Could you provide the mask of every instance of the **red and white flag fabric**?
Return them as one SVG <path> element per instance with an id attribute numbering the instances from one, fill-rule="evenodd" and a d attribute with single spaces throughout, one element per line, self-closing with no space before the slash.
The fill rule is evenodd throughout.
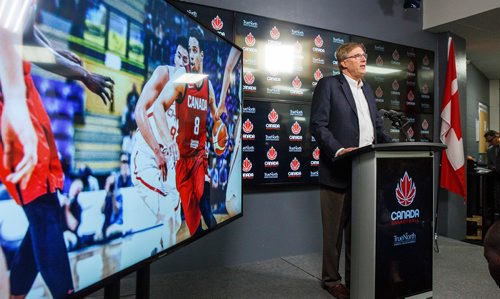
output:
<path id="1" fill-rule="evenodd" d="M 448 190 L 461 196 L 466 200 L 465 161 L 462 131 L 461 127 L 459 101 L 457 76 L 456 73 L 456 62 L 452 38 L 450 37 L 448 43 L 448 63 L 441 112 L 441 127 L 440 138 L 443 143 L 447 145 L 447 149 L 442 151 L 440 183 L 440 186 Z"/>

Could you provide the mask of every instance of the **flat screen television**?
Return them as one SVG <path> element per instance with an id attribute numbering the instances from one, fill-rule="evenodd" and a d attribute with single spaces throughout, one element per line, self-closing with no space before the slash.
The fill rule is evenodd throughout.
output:
<path id="1" fill-rule="evenodd" d="M 200 24 L 169 1 L 154 0 L 124 1 L 84 0 L 76 1 L 29 1 L 24 17 L 21 8 L 2 6 L 1 19 L 5 21 L 4 14 L 17 13 L 24 23 L 23 42 L 24 61 L 16 65 L 23 67 L 24 80 L 17 82 L 28 89 L 28 109 L 38 142 L 37 167 L 26 185 L 10 182 L 9 175 L 20 161 L 14 160 L 12 169 L 1 164 L 0 205 L 0 271 L 7 272 L 0 291 L 11 288 L 11 293 L 32 298 L 59 298 L 69 294 L 84 295 L 185 245 L 242 216 L 241 122 L 242 118 L 242 51 L 226 39 Z M 21 158 L 27 146 L 14 137 Z M 0 83 L 0 96 L 3 103 L 9 87 Z"/>

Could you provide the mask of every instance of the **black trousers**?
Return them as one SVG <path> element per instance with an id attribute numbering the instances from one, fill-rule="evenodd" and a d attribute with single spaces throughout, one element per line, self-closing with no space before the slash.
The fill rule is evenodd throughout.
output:
<path id="1" fill-rule="evenodd" d="M 322 185 L 320 189 L 321 210 L 323 231 L 323 251 L 322 274 L 322 282 L 327 288 L 335 285 L 341 283 L 342 277 L 339 272 L 339 265 L 343 236 L 345 231 L 345 280 L 348 289 L 350 285 L 350 267 L 351 235 L 351 194 L 350 189 L 347 191 L 338 190 Z"/>

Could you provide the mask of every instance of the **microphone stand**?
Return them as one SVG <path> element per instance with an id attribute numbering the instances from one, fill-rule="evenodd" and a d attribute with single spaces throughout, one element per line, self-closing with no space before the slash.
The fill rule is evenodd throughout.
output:
<path id="1" fill-rule="evenodd" d="M 404 116 L 401 116 L 401 121 L 405 121 L 405 123 L 398 129 L 402 130 L 405 136 L 406 140 L 406 142 L 409 142 L 411 138 L 408 133 L 405 127 L 409 125 L 410 121 Z"/>
<path id="2" fill-rule="evenodd" d="M 398 113 L 394 111 L 387 111 L 381 108 L 380 113 L 382 113 L 382 117 L 388 118 L 392 122 L 391 126 L 397 129 L 402 130 L 405 136 L 406 142 L 409 142 L 411 138 L 406 130 L 405 127 L 409 125 L 410 121 L 402 113 Z"/>

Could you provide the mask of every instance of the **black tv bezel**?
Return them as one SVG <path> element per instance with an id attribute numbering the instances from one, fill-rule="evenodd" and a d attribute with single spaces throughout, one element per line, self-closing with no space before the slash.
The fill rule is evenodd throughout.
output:
<path id="1" fill-rule="evenodd" d="M 199 234 L 190 237 L 150 257 L 137 262 L 136 263 L 106 277 L 90 285 L 76 291 L 67 298 L 82 298 L 95 292 L 104 287 L 109 286 L 118 281 L 122 278 L 145 267 L 162 258 L 184 247 L 225 226 L 244 216 L 244 202 L 243 184 L 241 184 L 241 212 L 237 215 L 233 216 L 221 223 L 219 223 L 214 227 Z M 162 1 L 166 3 L 201 26 L 206 30 L 208 30 L 213 34 L 241 52 L 238 63 L 241 65 L 242 75 L 243 74 L 243 49 L 237 45 L 232 41 L 221 35 L 211 28 L 201 23 L 194 17 L 177 6 L 175 0 L 154 0 L 157 1 Z M 243 91 L 240 105 L 243 107 L 244 98 Z M 242 89 L 243 79 L 241 74 L 240 79 L 240 85 Z M 234 11 L 231 12 L 234 17 Z"/>

